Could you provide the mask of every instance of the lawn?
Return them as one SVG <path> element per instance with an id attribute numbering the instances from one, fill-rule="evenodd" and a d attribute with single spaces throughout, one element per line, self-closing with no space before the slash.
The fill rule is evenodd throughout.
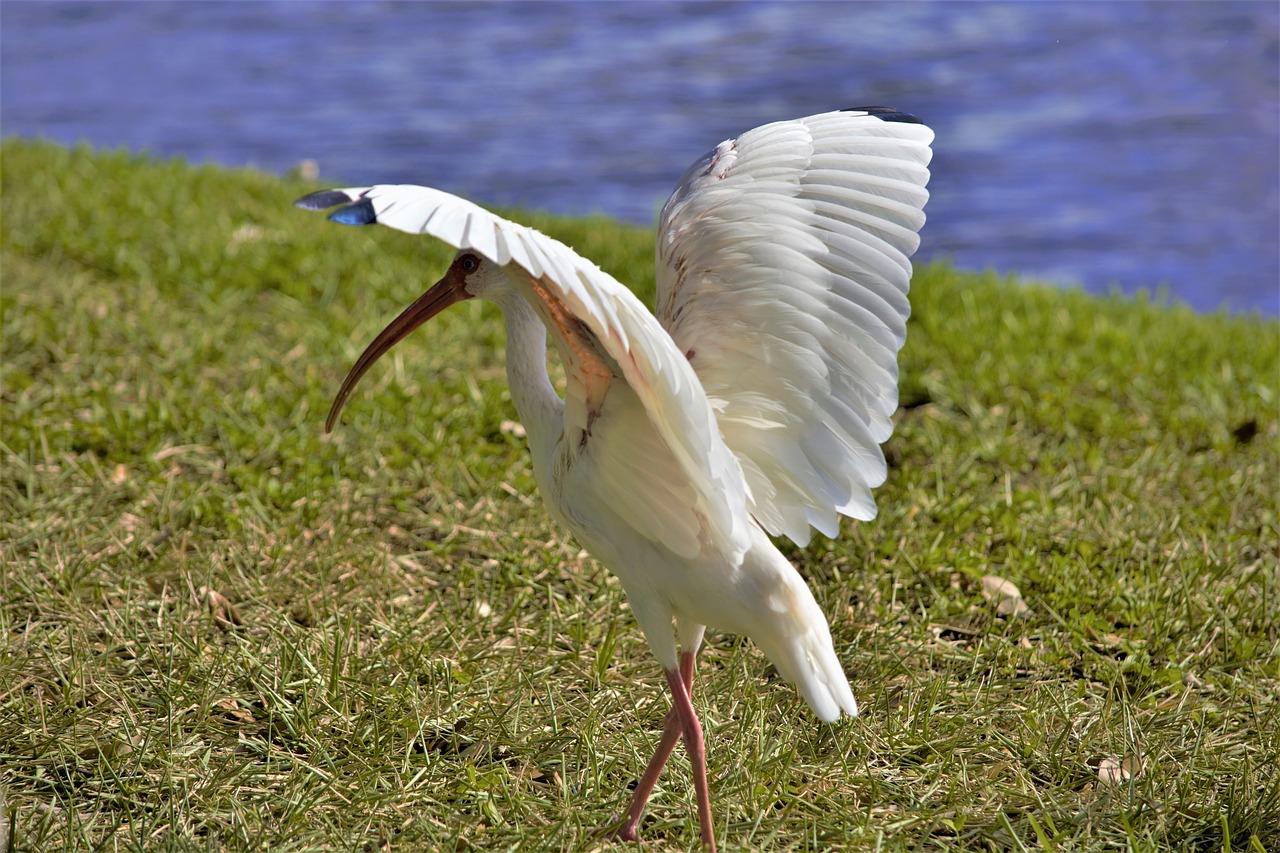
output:
<path id="1" fill-rule="evenodd" d="M 443 271 L 449 249 L 385 229 L 342 229 L 290 206 L 312 184 L 255 173 L 9 140 L 1 151 L 3 366 L 0 405 L 0 789 L 13 850 L 639 849 L 596 841 L 590 830 L 620 812 L 661 731 L 666 689 L 615 580 L 551 523 L 538 497 L 505 382 L 500 315 L 476 301 L 455 307 L 387 355 L 359 386 L 333 436 L 323 436 L 323 414 L 352 360 L 383 324 Z M 1205 316 L 1155 298 L 1094 298 L 937 264 L 917 270 L 889 480 L 877 493 L 880 517 L 788 553 L 815 589 L 864 712 L 858 719 L 822 725 L 748 641 L 711 633 L 693 698 L 706 726 L 716 832 L 725 850 L 1280 850 L 1280 322 L 1255 317 Z M 571 244 L 652 299 L 652 232 L 611 222 L 512 214 Z M 641 826 L 646 850 L 697 850 L 698 832 L 687 763 L 678 751 Z M 1016 583 L 1026 607 L 983 595 L 988 574 Z"/>

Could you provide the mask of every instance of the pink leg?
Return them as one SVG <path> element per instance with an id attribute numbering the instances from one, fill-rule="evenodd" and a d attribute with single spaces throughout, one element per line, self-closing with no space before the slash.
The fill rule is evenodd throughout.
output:
<path id="1" fill-rule="evenodd" d="M 701 726 L 692 704 L 689 692 L 683 681 L 680 673 L 669 671 L 666 675 L 673 694 L 673 705 L 681 724 L 685 746 L 690 758 L 696 793 L 703 846 L 712 853 L 716 851 L 710 804 L 709 788 L 706 773 L 705 745 Z"/>
<path id="2" fill-rule="evenodd" d="M 665 716 L 663 735 L 655 752 L 638 784 L 626 814 L 624 824 L 616 831 L 616 837 L 625 841 L 634 841 L 638 839 L 638 828 L 645 807 L 656 786 L 657 781 L 681 734 L 680 717 L 673 703 L 673 709 Z M 680 657 L 680 679 L 687 695 L 691 690 L 695 666 L 694 653 L 686 652 Z"/>

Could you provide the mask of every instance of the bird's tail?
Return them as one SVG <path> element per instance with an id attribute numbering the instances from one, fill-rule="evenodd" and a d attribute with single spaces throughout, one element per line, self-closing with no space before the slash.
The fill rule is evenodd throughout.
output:
<path id="1" fill-rule="evenodd" d="M 844 712 L 855 717 L 858 712 L 858 707 L 847 678 L 835 653 L 825 620 L 802 635 L 782 644 L 758 643 L 783 677 L 794 684 L 818 717 L 827 722 L 835 722 Z"/>
<path id="2" fill-rule="evenodd" d="M 789 599 L 786 607 L 776 609 L 764 630 L 752 631 L 751 636 L 784 678 L 794 684 L 818 717 L 827 722 L 835 722 L 843 712 L 856 717 L 858 708 L 847 678 L 835 651 L 827 621 L 811 592 L 795 569 L 787 563 L 784 588 L 770 598 Z"/>

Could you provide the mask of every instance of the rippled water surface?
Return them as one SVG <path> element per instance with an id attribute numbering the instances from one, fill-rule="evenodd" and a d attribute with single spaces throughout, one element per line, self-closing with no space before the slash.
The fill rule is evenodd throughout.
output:
<path id="1" fill-rule="evenodd" d="M 938 132 L 930 208 L 921 257 L 950 257 L 963 267 L 999 269 L 1100 291 L 1159 287 L 1198 307 L 1280 313 L 1280 6 L 1272 2 L 573 4 L 3 2 L 0 6 L 0 128 L 4 133 L 114 146 L 281 171 L 308 157 L 318 161 L 324 178 L 340 183 L 411 182 L 434 185 L 482 201 L 575 213 L 603 212 L 648 225 L 683 169 L 712 144 L 763 122 L 864 103 L 890 104 L 923 117 Z"/>

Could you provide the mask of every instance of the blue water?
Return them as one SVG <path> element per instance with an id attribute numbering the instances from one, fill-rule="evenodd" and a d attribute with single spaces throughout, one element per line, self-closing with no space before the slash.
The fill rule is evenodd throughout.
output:
<path id="1" fill-rule="evenodd" d="M 307 157 L 318 161 L 324 180 L 349 185 L 391 181 L 431 184 L 481 201 L 574 213 L 602 212 L 649 225 L 677 177 L 704 149 L 757 124 L 859 103 L 889 104 L 922 116 L 938 133 L 922 258 L 947 257 L 967 268 L 990 268 L 1101 291 L 1167 287 L 1173 297 L 1201 308 L 1280 314 L 1280 7 L 1273 2 L 569 4 L 3 2 L 0 6 L 0 131 L 283 171 Z"/>

